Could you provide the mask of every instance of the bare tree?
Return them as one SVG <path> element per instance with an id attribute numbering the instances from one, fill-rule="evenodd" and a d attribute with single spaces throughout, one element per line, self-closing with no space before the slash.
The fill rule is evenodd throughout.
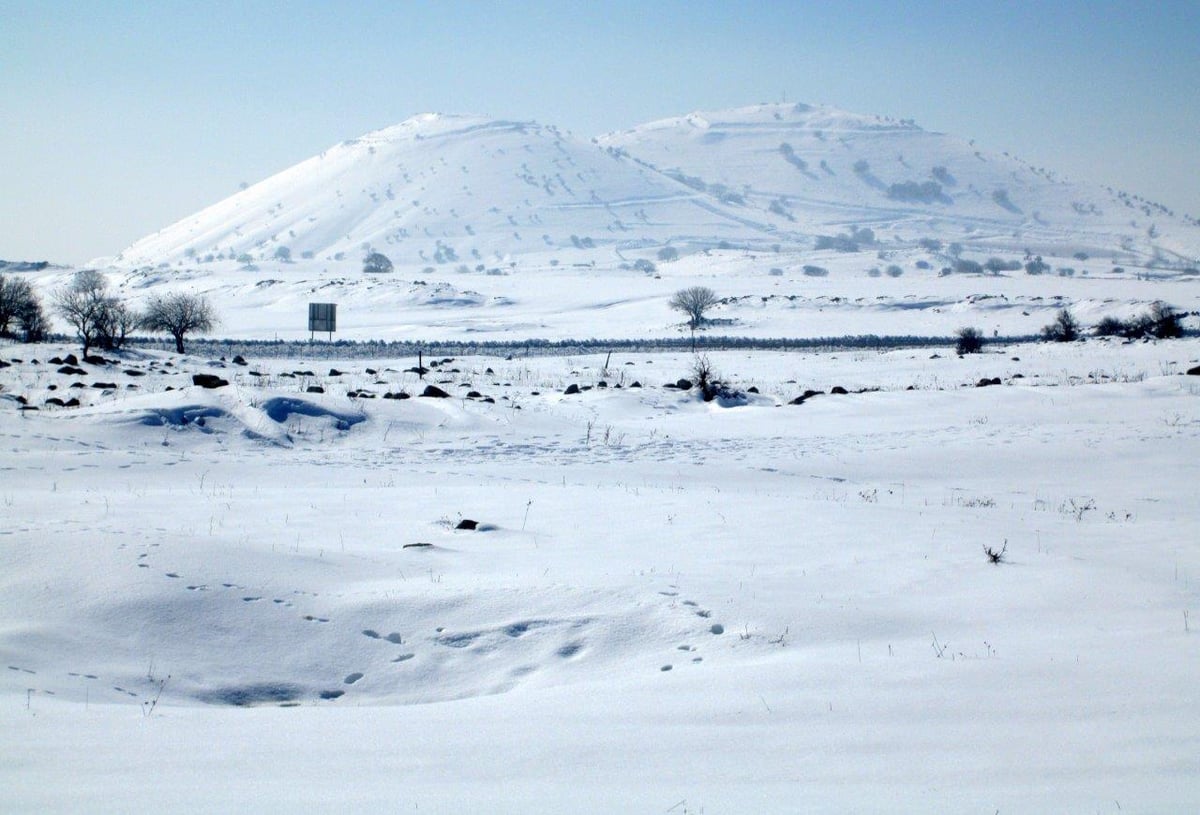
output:
<path id="1" fill-rule="evenodd" d="M 212 330 L 219 321 L 208 299 L 200 295 L 177 293 L 156 296 L 151 299 L 140 322 L 142 328 L 149 331 L 164 332 L 171 334 L 175 340 L 177 353 L 184 354 L 184 338 L 186 334 L 199 331 L 204 332 Z"/>
<path id="2" fill-rule="evenodd" d="M 99 339 L 99 343 L 102 347 L 110 349 L 120 349 L 124 343 L 128 335 L 139 323 L 141 318 L 122 301 L 115 298 L 109 298 L 108 304 L 101 317 Z"/>
<path id="3" fill-rule="evenodd" d="M 44 337 L 46 330 L 46 322 L 38 299 L 30 283 L 24 279 L 0 276 L 0 336 L 10 337 L 18 335 L 14 326 L 19 326 L 24 342 L 38 342 Z"/>
<path id="4" fill-rule="evenodd" d="M 699 286 L 694 286 L 677 291 L 669 302 L 669 307 L 674 310 L 682 312 L 686 317 L 692 338 L 692 350 L 695 351 L 695 332 L 705 324 L 705 313 L 719 301 L 715 292 L 707 287 Z"/>
<path id="5" fill-rule="evenodd" d="M 91 347 L 102 340 L 111 319 L 110 311 L 118 301 L 107 293 L 107 281 L 101 273 L 95 270 L 86 269 L 77 271 L 69 284 L 54 293 L 53 298 L 56 310 L 75 331 L 82 347 L 83 356 L 87 356 Z"/>

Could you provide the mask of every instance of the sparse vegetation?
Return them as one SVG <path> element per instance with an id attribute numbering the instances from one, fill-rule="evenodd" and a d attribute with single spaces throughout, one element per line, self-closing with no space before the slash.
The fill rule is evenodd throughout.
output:
<path id="1" fill-rule="evenodd" d="M 44 338 L 47 330 L 47 324 L 40 302 L 28 281 L 18 278 L 0 276 L 0 337 L 19 338 L 25 342 L 37 342 Z"/>
<path id="2" fill-rule="evenodd" d="M 979 353 L 981 351 L 985 341 L 982 333 L 976 327 L 965 327 L 960 329 L 956 333 L 956 352 L 960 355 Z"/>
<path id="3" fill-rule="evenodd" d="M 392 261 L 385 255 L 379 252 L 369 252 L 364 259 L 362 272 L 370 274 L 378 274 L 391 273 L 394 269 Z"/>
<path id="4" fill-rule="evenodd" d="M 109 294 L 107 279 L 97 270 L 85 269 L 76 272 L 69 284 L 55 292 L 53 297 L 56 310 L 74 331 L 81 345 L 84 357 L 95 346 L 111 349 L 119 348 L 128 333 L 136 324 L 138 318 L 116 297 Z"/>
<path id="5" fill-rule="evenodd" d="M 695 351 L 695 332 L 703 326 L 706 320 L 705 314 L 718 302 L 717 296 L 713 290 L 707 287 L 695 286 L 676 291 L 669 302 L 669 307 L 684 314 L 687 319 L 687 323 L 692 335 L 692 350 Z"/>
<path id="6" fill-rule="evenodd" d="M 149 331 L 169 333 L 175 339 L 177 353 L 184 354 L 184 337 L 190 333 L 211 331 L 217 323 L 215 312 L 209 301 L 203 296 L 184 293 L 173 294 L 153 297 L 139 323 L 142 328 Z"/>
<path id="7" fill-rule="evenodd" d="M 1069 310 L 1064 308 L 1057 312 L 1054 322 L 1044 327 L 1042 333 L 1045 340 L 1056 342 L 1071 342 L 1077 340 L 1080 335 L 1080 327 L 1078 322 Z"/>
<path id="8" fill-rule="evenodd" d="M 1103 318 L 1094 329 L 1096 336 L 1118 336 L 1130 339 L 1141 339 L 1145 338 L 1164 339 L 1180 338 L 1183 334 L 1182 317 L 1171 305 L 1158 301 L 1151 305 L 1148 311 L 1126 321 L 1111 316 Z"/>

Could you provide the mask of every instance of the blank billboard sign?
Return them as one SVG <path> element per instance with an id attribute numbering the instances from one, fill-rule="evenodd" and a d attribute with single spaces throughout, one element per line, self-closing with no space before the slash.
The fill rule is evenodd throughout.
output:
<path id="1" fill-rule="evenodd" d="M 333 333 L 336 329 L 336 317 L 337 303 L 309 303 L 309 332 L 326 332 Z"/>

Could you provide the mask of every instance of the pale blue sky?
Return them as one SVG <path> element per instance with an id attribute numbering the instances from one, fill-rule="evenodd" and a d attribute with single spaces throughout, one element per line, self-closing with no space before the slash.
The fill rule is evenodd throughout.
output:
<path id="1" fill-rule="evenodd" d="M 0 258 L 77 262 L 115 253 L 138 238 L 340 141 L 427 111 L 478 113 L 552 123 L 586 137 L 665 116 L 786 98 L 915 120 L 925 128 L 953 133 L 1075 178 L 1113 185 L 1200 217 L 1200 0 L 1148 2 L 674 2 L 194 2 L 0 2 Z"/>

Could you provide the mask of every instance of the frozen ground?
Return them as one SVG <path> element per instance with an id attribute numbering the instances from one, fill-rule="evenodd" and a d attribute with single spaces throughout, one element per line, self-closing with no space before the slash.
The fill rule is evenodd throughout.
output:
<path id="1" fill-rule="evenodd" d="M 453 359 L 425 376 L 453 396 L 425 399 L 411 359 L 225 361 L 140 352 L 58 373 L 69 346 L 0 345 L 0 595 L 0 809 L 17 812 L 247 811 L 594 812 L 1184 812 L 1200 805 L 1200 558 L 1196 484 L 1200 481 L 1200 390 L 1200 341 L 1009 346 L 961 359 L 949 349 L 841 354 L 713 353 L 713 367 L 749 396 L 720 405 L 662 385 L 691 374 L 688 354 L 602 356 Z M 229 379 L 218 391 L 190 386 L 194 370 Z M 807 389 L 828 392 L 788 405 Z M 45 404 L 76 397 L 76 409 Z"/>

